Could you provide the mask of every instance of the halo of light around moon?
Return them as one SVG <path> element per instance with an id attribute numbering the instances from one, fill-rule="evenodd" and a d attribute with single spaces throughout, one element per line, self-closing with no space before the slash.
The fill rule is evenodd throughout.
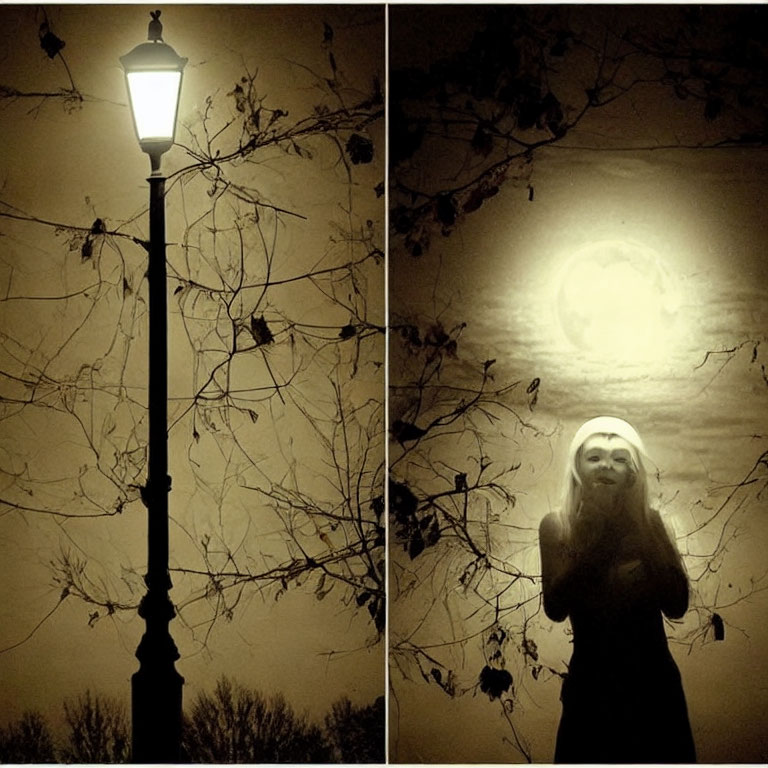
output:
<path id="1" fill-rule="evenodd" d="M 670 345 L 679 303 L 674 283 L 667 268 L 654 250 L 633 242 L 618 240 L 605 240 L 587 244 L 576 251 L 566 262 L 557 281 L 556 310 L 559 324 L 568 340 L 578 348 L 610 358 L 625 361 L 641 361 L 663 355 Z"/>

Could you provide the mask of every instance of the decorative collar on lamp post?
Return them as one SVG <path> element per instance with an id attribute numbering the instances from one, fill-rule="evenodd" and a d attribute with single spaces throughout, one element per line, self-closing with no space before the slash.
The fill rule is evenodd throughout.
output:
<path id="1" fill-rule="evenodd" d="M 120 58 L 125 74 L 130 100 L 134 126 L 141 149 L 149 155 L 153 174 L 159 173 L 161 157 L 174 143 L 176 121 L 183 70 L 189 59 L 178 56 L 174 50 L 162 40 L 162 25 L 159 20 L 160 10 L 151 13 L 152 18 L 148 31 L 148 42 L 142 43 Z"/>

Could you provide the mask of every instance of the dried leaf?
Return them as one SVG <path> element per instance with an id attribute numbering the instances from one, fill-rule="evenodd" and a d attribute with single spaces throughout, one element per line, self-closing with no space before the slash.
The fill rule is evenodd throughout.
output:
<path id="1" fill-rule="evenodd" d="M 439 521 L 435 516 L 427 532 L 425 542 L 425 547 L 434 546 L 441 539 L 441 533 Z"/>
<path id="2" fill-rule="evenodd" d="M 250 321 L 250 329 L 257 346 L 260 346 L 272 343 L 274 341 L 274 337 L 267 324 L 263 314 L 259 317 L 251 316 Z"/>
<path id="3" fill-rule="evenodd" d="M 421 532 L 417 529 L 412 536 L 408 544 L 408 554 L 411 559 L 415 559 L 425 549 L 425 543 Z"/>
<path id="4" fill-rule="evenodd" d="M 724 622 L 721 616 L 717 613 L 713 613 L 711 621 L 714 631 L 715 641 L 723 641 L 725 636 L 725 631 Z"/>
<path id="5" fill-rule="evenodd" d="M 534 640 L 527 638 L 524 638 L 522 648 L 525 655 L 530 657 L 534 661 L 538 661 L 539 657 L 537 645 Z"/>
<path id="6" fill-rule="evenodd" d="M 81 261 L 83 262 L 87 261 L 91 259 L 93 254 L 93 248 L 91 238 L 87 236 L 82 245 L 81 250 Z"/>
<path id="7" fill-rule="evenodd" d="M 439 322 L 429 327 L 427 334 L 425 338 L 425 343 L 434 346 L 439 347 L 445 344 L 449 341 L 450 337 L 445 331 L 441 323 Z"/>
<path id="8" fill-rule="evenodd" d="M 513 682 L 511 674 L 506 670 L 493 668 L 487 665 L 482 670 L 479 677 L 479 681 L 481 690 L 489 695 L 489 699 L 500 698 L 502 694 L 508 691 Z"/>
<path id="9" fill-rule="evenodd" d="M 438 196 L 436 203 L 435 214 L 438 221 L 445 227 L 450 227 L 454 225 L 457 217 L 457 210 L 455 201 L 451 194 L 443 194 Z"/>
<path id="10" fill-rule="evenodd" d="M 371 163 L 373 158 L 373 144 L 371 140 L 356 133 L 351 135 L 346 145 L 346 150 L 351 161 L 354 165 Z"/>
<path id="11" fill-rule="evenodd" d="M 472 189 L 463 204 L 462 209 L 465 213 L 469 213 L 479 209 L 485 200 L 494 196 L 498 193 L 499 187 L 495 185 L 480 184 Z"/>
<path id="12" fill-rule="evenodd" d="M 65 42 L 52 33 L 47 22 L 42 22 L 39 28 L 40 46 L 52 60 L 65 46 Z"/>
<path id="13" fill-rule="evenodd" d="M 233 89 L 226 95 L 234 97 L 235 101 L 235 106 L 238 112 L 245 113 L 246 99 L 242 86 L 240 84 L 236 84 Z"/>
<path id="14" fill-rule="evenodd" d="M 377 520 L 380 520 L 382 515 L 384 511 L 384 499 L 383 494 L 379 496 L 374 498 L 371 503 L 371 508 L 374 512 L 376 516 Z"/>
<path id="15" fill-rule="evenodd" d="M 419 427 L 414 424 L 400 420 L 395 420 L 391 425 L 390 430 L 393 437 L 401 443 L 418 440 L 426 434 L 426 430 Z"/>
<path id="16" fill-rule="evenodd" d="M 406 485 L 390 481 L 389 488 L 389 501 L 390 511 L 394 514 L 395 518 L 398 522 L 405 523 L 409 518 L 415 514 L 418 504 L 418 499 Z"/>
<path id="17" fill-rule="evenodd" d="M 410 345 L 417 347 L 422 347 L 422 341 L 420 337 L 419 330 L 416 326 L 410 325 L 405 325 L 400 328 L 400 334 L 402 339 Z"/>

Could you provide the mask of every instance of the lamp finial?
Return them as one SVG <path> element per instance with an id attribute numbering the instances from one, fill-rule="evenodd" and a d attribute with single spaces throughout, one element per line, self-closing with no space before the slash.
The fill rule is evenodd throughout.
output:
<path id="1" fill-rule="evenodd" d="M 149 13 L 151 14 L 152 20 L 149 24 L 148 31 L 148 40 L 155 42 L 162 41 L 162 24 L 159 20 L 161 13 L 160 9 Z"/>

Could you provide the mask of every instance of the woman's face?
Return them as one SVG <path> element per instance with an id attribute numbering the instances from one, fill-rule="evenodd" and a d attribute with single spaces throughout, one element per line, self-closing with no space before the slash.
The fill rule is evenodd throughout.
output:
<path id="1" fill-rule="evenodd" d="M 616 496 L 631 487 L 635 482 L 637 470 L 633 457 L 633 449 L 626 440 L 616 435 L 606 435 L 598 434 L 590 437 L 584 442 L 577 458 L 577 472 L 582 482 L 583 492 L 588 496 L 594 494 Z"/>

